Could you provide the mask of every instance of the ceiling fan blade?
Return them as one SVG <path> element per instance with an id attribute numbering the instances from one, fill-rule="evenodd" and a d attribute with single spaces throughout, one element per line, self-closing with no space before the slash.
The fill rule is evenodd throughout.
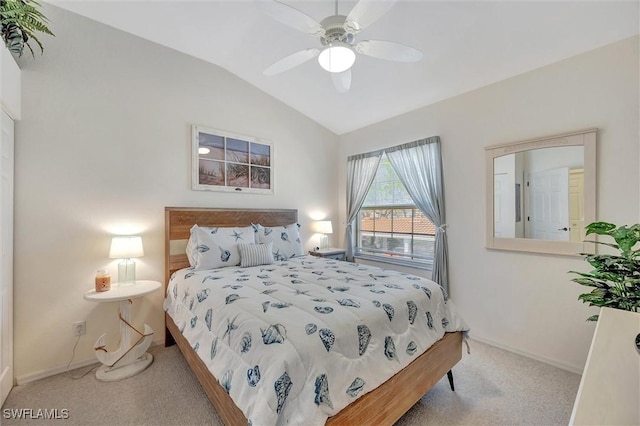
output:
<path id="1" fill-rule="evenodd" d="M 335 88 L 339 93 L 343 93 L 347 92 L 350 88 L 351 84 L 351 69 L 340 73 L 331 73 L 331 77 Z"/>
<path id="2" fill-rule="evenodd" d="M 275 0 L 255 0 L 256 5 L 267 15 L 276 20 L 282 23 L 300 31 L 306 33 L 319 37 L 324 35 L 325 31 L 321 24 L 311 17 L 296 9 L 290 6 Z"/>
<path id="3" fill-rule="evenodd" d="M 311 49 L 302 50 L 287 56 L 273 64 L 263 71 L 263 74 L 267 76 L 271 76 L 288 70 L 302 64 L 315 57 L 319 54 L 320 50 L 316 48 L 309 48 Z"/>
<path id="4" fill-rule="evenodd" d="M 360 0 L 349 13 L 345 22 L 345 29 L 353 35 L 376 21 L 393 7 L 397 0 Z"/>
<path id="5" fill-rule="evenodd" d="M 359 53 L 379 59 L 402 62 L 416 62 L 422 59 L 423 54 L 420 50 L 398 43 L 386 41 L 372 40 L 365 40 L 355 44 L 355 50 Z"/>

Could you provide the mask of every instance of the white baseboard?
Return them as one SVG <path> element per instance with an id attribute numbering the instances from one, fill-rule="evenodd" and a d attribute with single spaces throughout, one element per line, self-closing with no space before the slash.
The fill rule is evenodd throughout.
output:
<path id="1" fill-rule="evenodd" d="M 17 377 L 16 378 L 16 385 L 24 385 L 36 381 L 49 377 L 63 373 L 67 372 L 67 366 L 50 369 L 37 371 L 37 372 Z M 69 367 L 69 371 L 81 368 L 86 367 L 97 364 L 98 360 L 94 357 L 89 359 L 72 363 Z"/>
<path id="2" fill-rule="evenodd" d="M 63 366 L 50 369 L 42 370 L 32 373 L 17 377 L 16 378 L 16 385 L 22 385 L 26 384 L 49 377 L 77 369 L 94 365 L 99 363 L 95 357 L 90 357 L 92 358 L 75 362 L 69 365 L 69 367 Z M 151 345 L 150 349 L 160 345 L 164 346 L 164 340 L 160 341 L 153 341 Z"/>
<path id="3" fill-rule="evenodd" d="M 485 344 L 512 352 L 553 366 L 577 374 L 582 375 L 584 366 L 581 367 L 565 363 L 554 359 L 541 356 L 525 351 L 523 351 L 501 343 L 475 335 L 473 335 L 469 340 L 475 340 Z M 472 346 L 470 350 L 473 350 Z"/>

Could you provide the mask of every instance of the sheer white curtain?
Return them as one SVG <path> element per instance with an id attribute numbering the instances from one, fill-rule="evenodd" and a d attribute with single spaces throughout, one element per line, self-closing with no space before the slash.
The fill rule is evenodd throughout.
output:
<path id="1" fill-rule="evenodd" d="M 417 206 L 436 227 L 434 255 L 434 264 L 432 272 L 432 280 L 443 286 L 448 293 L 448 276 L 447 272 L 448 258 L 448 251 L 445 230 L 445 213 L 440 140 L 437 136 L 386 149 L 385 152 L 394 170 Z"/>
<path id="2" fill-rule="evenodd" d="M 347 261 L 353 261 L 354 240 L 353 223 L 364 201 L 375 176 L 382 155 L 382 151 L 356 155 L 348 157 L 347 170 L 347 186 L 346 190 L 347 198 L 346 254 Z"/>

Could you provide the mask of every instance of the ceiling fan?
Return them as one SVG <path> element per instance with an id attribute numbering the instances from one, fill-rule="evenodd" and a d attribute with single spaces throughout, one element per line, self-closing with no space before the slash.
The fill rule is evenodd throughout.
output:
<path id="1" fill-rule="evenodd" d="M 320 38 L 322 47 L 310 48 L 291 54 L 276 62 L 263 71 L 264 75 L 270 76 L 284 72 L 317 57 L 321 67 L 330 73 L 336 90 L 341 93 L 348 91 L 351 85 L 351 66 L 355 63 L 356 53 L 380 59 L 402 62 L 416 62 L 422 59 L 422 52 L 414 48 L 395 42 L 375 40 L 366 40 L 355 42 L 355 35 L 376 21 L 388 11 L 398 0 L 359 0 L 347 16 L 338 14 L 338 0 L 335 1 L 335 14 L 327 17 L 319 22 L 297 9 L 276 0 L 257 1 L 258 7 L 267 15 L 282 23 L 300 31 Z"/>

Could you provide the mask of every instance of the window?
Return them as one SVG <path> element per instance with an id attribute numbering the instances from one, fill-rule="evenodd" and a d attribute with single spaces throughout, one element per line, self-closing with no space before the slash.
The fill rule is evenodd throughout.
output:
<path id="1" fill-rule="evenodd" d="M 361 256 L 374 256 L 380 260 L 384 259 L 396 263 L 411 263 L 414 267 L 416 262 L 425 267 L 431 267 L 433 260 L 435 237 L 435 227 L 415 205 L 393 169 L 387 157 L 383 155 L 377 170 L 376 175 L 362 207 L 358 215 L 355 254 Z"/>

